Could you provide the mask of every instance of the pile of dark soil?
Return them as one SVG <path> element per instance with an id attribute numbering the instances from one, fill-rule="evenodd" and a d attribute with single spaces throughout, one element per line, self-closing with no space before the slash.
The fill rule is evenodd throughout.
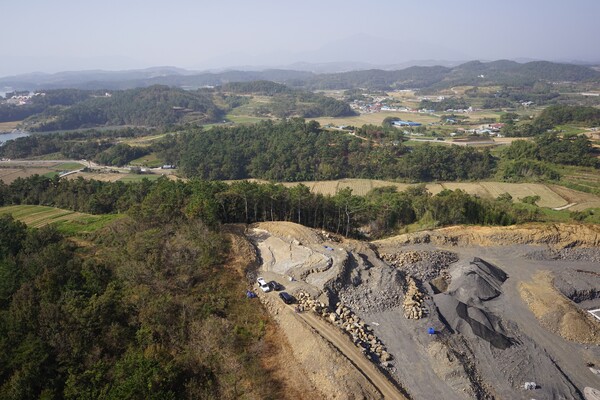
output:
<path id="1" fill-rule="evenodd" d="M 580 303 L 586 301 L 600 299 L 600 274 L 596 272 L 579 269 L 573 270 L 563 271 L 556 273 L 553 282 L 554 286 L 564 295 L 576 303 Z"/>
<path id="2" fill-rule="evenodd" d="M 501 286 L 508 277 L 506 273 L 499 268 L 476 257 L 471 263 L 458 266 L 452 273 L 452 281 L 447 292 L 435 295 L 434 299 L 437 307 L 446 325 L 452 330 L 470 337 L 476 336 L 488 342 L 494 347 L 500 349 L 505 349 L 511 346 L 513 342 L 504 332 L 499 319 L 486 309 L 483 303 L 497 297 L 502 294 Z"/>

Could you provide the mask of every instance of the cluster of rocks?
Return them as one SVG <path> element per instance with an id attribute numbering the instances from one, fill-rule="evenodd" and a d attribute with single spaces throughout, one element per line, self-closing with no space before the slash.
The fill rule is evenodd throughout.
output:
<path id="1" fill-rule="evenodd" d="M 339 243 L 342 241 L 342 237 L 339 235 L 325 231 L 321 231 L 320 234 L 321 239 L 325 241 L 335 242 Z"/>
<path id="2" fill-rule="evenodd" d="M 390 361 L 393 357 L 386 351 L 386 347 L 374 333 L 372 328 L 363 321 L 349 308 L 340 302 L 336 303 L 336 311 L 330 311 L 326 305 L 318 301 L 311 298 L 309 294 L 301 292 L 297 295 L 298 302 L 301 307 L 306 310 L 311 310 L 339 328 L 351 337 L 354 344 L 361 349 L 368 359 L 381 362 L 382 366 L 387 367 L 391 367 Z"/>
<path id="3" fill-rule="evenodd" d="M 419 290 L 415 281 L 412 277 L 408 277 L 408 288 L 406 292 L 404 300 L 402 305 L 404 310 L 404 316 L 408 319 L 420 319 L 425 316 L 426 312 L 426 308 L 423 303 L 424 302 L 425 294 Z"/>
<path id="4" fill-rule="evenodd" d="M 448 266 L 458 260 L 458 254 L 447 251 L 403 251 L 405 252 L 381 254 L 381 258 L 390 265 L 394 267 L 402 270 L 409 275 L 411 275 L 423 281 L 430 280 L 440 275 L 443 271 L 447 270 Z"/>
<path id="5" fill-rule="evenodd" d="M 333 259 L 329 257 L 326 257 L 326 261 L 316 264 L 312 264 L 302 268 L 294 273 L 296 279 L 305 280 L 308 276 L 312 274 L 325 272 L 329 270 L 333 265 Z"/>
<path id="6" fill-rule="evenodd" d="M 592 262 L 596 263 L 600 262 L 600 249 L 596 248 L 565 248 L 558 250 L 551 250 L 549 249 L 533 251 L 525 256 L 526 258 L 537 261 L 560 260 L 573 261 Z"/>

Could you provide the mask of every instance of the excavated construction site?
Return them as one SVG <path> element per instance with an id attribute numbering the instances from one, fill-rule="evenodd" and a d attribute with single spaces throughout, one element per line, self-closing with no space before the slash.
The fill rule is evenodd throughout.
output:
<path id="1" fill-rule="evenodd" d="M 247 226 L 246 235 L 256 250 L 256 259 L 248 274 L 253 283 L 258 276 L 279 282 L 297 301 L 288 306 L 277 295 L 277 291 L 264 293 L 255 285 L 253 289 L 270 311 L 288 340 L 298 367 L 316 391 L 305 398 L 359 399 L 368 398 L 451 399 L 595 399 L 600 385 L 600 312 L 595 315 L 588 310 L 600 309 L 600 227 L 585 225 L 531 225 L 505 228 L 457 227 L 397 236 L 376 242 L 362 242 L 286 222 L 269 222 Z"/>

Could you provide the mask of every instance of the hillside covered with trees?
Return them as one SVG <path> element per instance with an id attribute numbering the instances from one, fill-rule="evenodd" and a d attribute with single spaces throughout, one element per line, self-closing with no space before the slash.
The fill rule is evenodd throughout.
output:
<path id="1" fill-rule="evenodd" d="M 295 89 L 282 84 L 268 81 L 254 81 L 252 82 L 236 82 L 226 84 L 218 88 L 219 91 L 227 93 L 251 95 L 261 95 L 270 97 L 270 102 L 262 105 L 256 113 L 259 116 L 273 116 L 279 118 L 293 117 L 310 118 L 316 118 L 325 116 L 334 117 L 352 116 L 356 114 L 346 102 L 329 97 L 322 94 L 299 89 Z"/>
<path id="2" fill-rule="evenodd" d="M 88 245 L 79 246 L 50 227 L 33 230 L 5 215 L 0 216 L 0 385 L 0 399 L 62 398 L 67 399 L 93 398 L 98 399 L 129 398 L 147 399 L 276 398 L 280 385 L 260 363 L 260 349 L 266 347 L 263 340 L 268 316 L 256 302 L 245 298 L 246 286 L 240 273 L 227 266 L 228 254 L 226 236 L 194 219 L 153 220 L 149 215 L 138 214 L 86 238 Z"/>
<path id="3" fill-rule="evenodd" d="M 163 126 L 178 123 L 190 117 L 199 122 L 213 122 L 222 117 L 222 111 L 214 105 L 210 94 L 200 91 L 192 92 L 164 86 L 153 86 L 151 87 L 112 92 L 107 96 L 93 97 L 75 104 L 67 108 L 48 108 L 39 116 L 27 128 L 34 131 L 48 131 L 65 130 L 107 125 Z"/>
<path id="4" fill-rule="evenodd" d="M 471 61 L 454 67 L 432 66 L 414 66 L 396 70 L 374 69 L 322 74 L 304 71 L 276 69 L 267 69 L 263 71 L 241 71 L 237 70 L 218 72 L 192 73 L 188 71 L 168 70 L 156 77 L 149 71 L 138 71 L 107 73 L 96 73 L 85 71 L 77 73 L 62 73 L 51 75 L 0 78 L 0 85 L 29 90 L 57 88 L 101 89 L 120 90 L 157 85 L 184 87 L 220 86 L 232 82 L 247 82 L 265 80 L 283 83 L 295 87 L 311 90 L 366 88 L 372 90 L 407 89 L 427 89 L 434 90 L 463 85 L 493 85 L 532 86 L 539 82 L 600 82 L 600 72 L 586 66 L 539 61 L 522 63 L 506 60 L 499 60 L 490 62 Z"/>
<path id="5" fill-rule="evenodd" d="M 421 146 L 410 150 L 400 144 L 394 145 L 390 142 L 383 146 L 348 135 L 322 129 L 315 121 L 307 122 L 301 119 L 292 119 L 277 123 L 266 121 L 251 126 L 215 127 L 207 131 L 193 129 L 166 139 L 156 147 L 164 147 L 162 158 L 178 165 L 185 177 L 198 177 L 204 179 L 239 179 L 256 178 L 280 181 L 324 180 L 350 177 L 380 179 L 397 179 L 402 178 L 412 181 L 484 179 L 494 173 L 495 159 L 487 152 L 464 147 Z"/>

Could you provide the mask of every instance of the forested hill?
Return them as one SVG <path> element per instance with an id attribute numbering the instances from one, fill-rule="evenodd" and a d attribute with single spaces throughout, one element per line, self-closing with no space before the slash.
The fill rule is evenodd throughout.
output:
<path id="1" fill-rule="evenodd" d="M 600 72 L 585 66 L 555 63 L 544 61 L 535 61 L 522 64 L 512 61 L 501 60 L 485 63 L 477 61 L 469 62 L 456 67 L 440 81 L 433 85 L 432 88 L 444 88 L 462 85 L 495 85 L 530 86 L 539 81 L 550 82 L 571 82 L 594 81 L 600 82 Z"/>
<path id="2" fill-rule="evenodd" d="M 197 177 L 210 180 L 222 180 L 256 178 L 278 181 L 296 181 L 337 179 L 349 177 L 383 179 L 404 179 L 415 181 L 484 179 L 494 172 L 496 160 L 486 151 L 477 151 L 471 147 L 451 146 L 418 146 L 411 151 L 401 144 L 395 145 L 375 146 L 371 143 L 350 135 L 344 135 L 322 129 L 316 121 L 305 122 L 301 119 L 289 119 L 278 123 L 264 121 L 251 126 L 215 127 L 207 131 L 192 129 L 176 136 L 167 137 L 154 145 L 162 159 L 178 165 L 181 172 L 187 177 Z"/>
<path id="3" fill-rule="evenodd" d="M 124 91 L 116 91 L 106 96 L 96 96 L 90 95 L 89 98 L 70 107 L 63 107 L 47 108 L 42 115 L 30 121 L 29 130 L 38 131 L 44 131 L 65 130 L 102 125 L 119 125 L 162 126 L 182 122 L 187 119 L 202 123 L 215 121 L 222 116 L 222 111 L 213 103 L 211 94 L 203 91 L 186 91 L 181 89 L 158 85 L 145 88 L 132 89 Z"/>
<path id="4" fill-rule="evenodd" d="M 197 73 L 174 69 L 165 70 L 158 74 L 150 74 L 146 71 L 116 72 L 90 72 L 28 75 L 0 78 L 0 86 L 9 86 L 18 90 L 23 89 L 31 90 L 57 88 L 106 89 L 125 89 L 150 86 L 158 84 L 182 87 L 218 86 L 233 82 L 246 82 L 264 80 L 284 83 L 290 86 L 308 89 L 346 89 L 358 87 L 371 89 L 410 88 L 442 88 L 460 85 L 488 85 L 503 84 L 532 85 L 537 81 L 556 82 L 578 82 L 591 81 L 600 82 L 600 72 L 586 66 L 538 61 L 523 63 L 505 60 L 489 62 L 472 61 L 452 68 L 439 66 L 425 67 L 415 66 L 400 70 L 392 70 L 372 69 L 338 73 L 316 74 L 311 72 L 276 69 L 260 71 L 227 71 L 216 73 Z"/>
<path id="5" fill-rule="evenodd" d="M 31 97 L 30 103 L 22 105 L 4 103 L 0 104 L 0 122 L 25 120 L 22 125 L 26 130 L 41 132 L 69 130 L 102 126 L 123 126 L 164 127 L 169 125 L 190 123 L 203 124 L 221 121 L 227 111 L 245 104 L 254 96 L 268 97 L 270 101 L 262 101 L 259 115 L 266 118 L 275 117 L 279 118 L 296 117 L 306 118 L 351 116 L 356 114 L 346 102 L 306 90 L 291 88 L 282 84 L 268 81 L 234 82 L 213 89 L 207 88 L 189 91 L 180 88 L 158 85 L 121 91 L 95 91 L 72 89 L 58 89 L 37 93 Z"/>
<path id="6" fill-rule="evenodd" d="M 271 99 L 270 103 L 263 104 L 261 108 L 263 115 L 284 118 L 295 116 L 306 118 L 316 118 L 324 116 L 334 117 L 351 116 L 356 114 L 346 102 L 329 97 L 322 94 L 300 89 L 294 89 L 282 84 L 269 81 L 254 81 L 250 82 L 234 82 L 226 84 L 217 88 L 221 92 L 228 94 L 259 95 L 270 97 Z"/>

